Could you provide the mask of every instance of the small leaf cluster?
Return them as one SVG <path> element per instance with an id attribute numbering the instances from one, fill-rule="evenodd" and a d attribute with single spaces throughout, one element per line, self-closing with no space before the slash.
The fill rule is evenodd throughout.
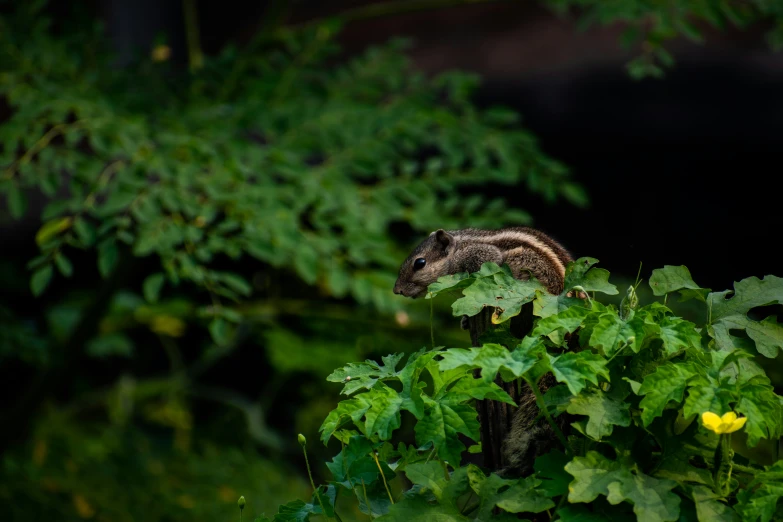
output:
<path id="1" fill-rule="evenodd" d="M 598 302 L 597 294 L 619 294 L 607 271 L 596 267 L 597 259 L 582 258 L 568 265 L 563 293 L 550 296 L 535 279 L 514 280 L 508 267 L 485 263 L 477 273 L 445 276 L 429 287 L 429 297 L 459 293 L 453 304 L 454 316 L 475 315 L 489 308 L 497 328 L 487 334 L 482 347 L 423 349 L 407 357 L 394 353 L 377 362 L 351 363 L 329 375 L 328 381 L 342 383 L 346 397 L 321 425 L 321 441 L 339 440 L 343 449 L 327 466 L 335 478 L 317 491 L 333 510 L 338 492 L 347 492 L 360 511 L 383 520 L 510 520 L 547 511 L 551 520 L 727 521 L 770 522 L 783 516 L 783 462 L 756 462 L 746 448 L 777 439 L 783 434 L 783 398 L 775 393 L 759 361 L 775 355 L 782 346 L 774 318 L 760 319 L 750 311 L 759 306 L 783 303 L 783 278 L 746 279 L 735 284 L 734 292 L 715 292 L 698 287 L 685 267 L 666 266 L 653 272 L 649 282 L 654 294 L 665 298 L 641 305 L 633 285 L 620 306 Z M 537 457 L 532 475 L 511 479 L 463 462 L 465 454 L 481 451 L 476 401 L 490 400 L 513 405 L 512 399 L 495 381 L 524 381 L 537 389 L 544 375 L 552 375 L 557 383 L 535 397 L 542 416 L 550 420 L 567 414 L 570 424 L 562 448 Z M 723 413 L 733 411 L 746 417 L 743 442 L 732 450 L 729 436 L 700 422 L 703 412 Z M 706 309 L 707 324 L 698 325 L 675 315 L 665 302 L 676 291 L 684 299 L 698 299 Z M 531 331 L 522 339 L 514 338 L 507 327 L 525 303 L 533 303 L 535 321 Z M 413 444 L 393 443 L 406 418 L 413 424 Z M 297 503 L 301 520 L 318 511 L 318 502 Z M 285 520 L 292 503 L 283 506 L 274 520 Z M 466 449 L 464 440 L 474 440 L 477 444 Z"/>
<path id="2" fill-rule="evenodd" d="M 153 258 L 158 266 L 143 283 L 144 297 L 152 303 L 173 286 L 189 283 L 210 294 L 210 304 L 245 299 L 255 290 L 248 275 L 223 268 L 242 260 L 290 274 L 293 280 L 338 298 L 348 296 L 385 312 L 400 307 L 388 291 L 395 266 L 404 253 L 390 228 L 400 224 L 418 234 L 468 221 L 484 226 L 501 226 L 500 218 L 522 224 L 530 221 L 530 215 L 501 198 L 484 196 L 478 186 L 494 184 L 522 187 L 546 200 L 564 198 L 581 205 L 586 197 L 562 165 L 545 156 L 513 111 L 501 108 L 479 109 L 470 100 L 478 83 L 473 75 L 451 72 L 430 79 L 415 71 L 405 55 L 406 43 L 392 42 L 345 61 L 336 57 L 335 28 L 283 29 L 262 46 L 240 52 L 230 47 L 206 59 L 203 69 L 187 74 L 170 63 L 144 59 L 115 68 L 105 34 L 87 22 L 69 24 L 64 36 L 55 37 L 39 2 L 22 5 L 0 19 L 5 58 L 0 67 L 0 93 L 11 114 L 0 125 L 0 200 L 6 200 L 13 220 L 29 216 L 29 198 L 40 190 L 46 199 L 36 240 L 41 254 L 30 262 L 32 293 L 41 295 L 57 274 L 72 277 L 74 248 L 93 252 L 100 275 L 110 278 L 124 257 Z M 222 306 L 204 306 L 203 315 L 235 323 L 240 319 Z M 213 327 L 218 338 L 225 326 Z"/>

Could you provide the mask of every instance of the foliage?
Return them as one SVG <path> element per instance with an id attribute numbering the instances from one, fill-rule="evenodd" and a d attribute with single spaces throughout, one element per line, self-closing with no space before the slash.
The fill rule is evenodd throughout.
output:
<path id="1" fill-rule="evenodd" d="M 89 49 L 102 49 L 102 34 L 74 34 L 63 40 L 50 38 L 48 20 L 23 8 L 19 18 L 2 22 L 7 55 L 0 92 L 14 112 L 0 127 L 3 171 L 0 186 L 15 219 L 24 216 L 30 191 L 35 188 L 50 197 L 60 195 L 43 209 L 43 224 L 35 237 L 42 254 L 30 262 L 32 292 L 42 294 L 56 273 L 69 278 L 75 271 L 70 259 L 74 248 L 92 250 L 102 277 L 111 277 L 126 246 L 135 257 L 159 259 L 161 271 L 150 274 L 143 284 L 145 299 L 154 303 L 169 287 L 188 282 L 203 288 L 214 298 L 200 312 L 218 322 L 239 320 L 216 302 L 242 300 L 254 291 L 246 276 L 219 268 L 246 255 L 263 264 L 292 271 L 300 280 L 338 298 L 347 295 L 385 311 L 393 309 L 389 279 L 403 253 L 388 232 L 393 223 L 403 223 L 420 233 L 440 226 L 455 227 L 469 217 L 476 226 L 529 222 L 528 214 L 476 192 L 464 198 L 463 190 L 487 183 L 521 186 L 550 200 L 562 196 L 578 201 L 585 199 L 563 166 L 542 155 L 532 136 L 518 125 L 516 113 L 501 109 L 479 110 L 468 101 L 477 81 L 470 74 L 452 73 L 429 79 L 412 71 L 399 42 L 378 48 L 335 68 L 328 61 L 336 55 L 330 28 L 292 34 L 263 53 L 237 58 L 229 48 L 192 77 L 178 78 L 164 65 L 143 60 L 136 68 L 112 69 L 103 53 L 89 52 L 90 60 L 78 59 Z M 240 65 L 244 66 L 242 82 L 231 81 Z"/>
<path id="2" fill-rule="evenodd" d="M 702 43 L 712 30 L 725 30 L 732 26 L 744 29 L 763 21 L 770 22 L 766 40 L 772 49 L 778 51 L 783 49 L 783 6 L 780 2 L 764 0 L 741 1 L 723 0 L 676 0 L 669 2 L 653 2 L 645 0 L 627 0 L 608 2 L 600 0 L 547 0 L 546 4 L 563 13 L 574 10 L 581 14 L 580 25 L 624 23 L 626 28 L 622 38 L 623 44 L 628 47 L 641 43 L 642 53 L 627 64 L 628 73 L 634 78 L 662 77 L 665 69 L 674 66 L 674 58 L 665 45 L 676 38 L 686 38 L 693 42 Z"/>
<path id="3" fill-rule="evenodd" d="M 21 383 L 3 383 L 10 408 L 0 413 L 3 446 L 0 517 L 68 518 L 93 511 L 119 520 L 149 503 L 118 481 L 100 480 L 101 475 L 122 476 L 125 466 L 144 467 L 131 441 L 136 435 L 158 448 L 164 466 L 160 476 L 133 475 L 139 483 L 161 484 L 153 519 L 216 518 L 203 506 L 178 505 L 179 495 L 204 499 L 196 490 L 215 484 L 185 466 L 215 467 L 215 481 L 229 465 L 238 467 L 232 448 L 253 445 L 284 461 L 289 455 L 279 433 L 309 429 L 331 407 L 332 397 L 311 382 L 339 364 L 393 349 L 412 351 L 407 336 L 429 330 L 429 303 L 404 312 L 391 291 L 394 274 L 411 241 L 440 226 L 528 224 L 517 190 L 509 199 L 487 195 L 498 187 L 516 187 L 536 198 L 586 203 L 584 192 L 561 164 L 544 155 L 514 112 L 500 107 L 480 109 L 470 100 L 479 82 L 472 74 L 451 72 L 430 78 L 414 70 L 405 54 L 408 43 L 396 41 L 348 58 L 335 46 L 336 25 L 278 30 L 244 49 L 228 46 L 189 72 L 157 50 L 118 65 L 103 27 L 74 6 L 37 1 L 3 4 L 0 17 L 0 221 L 14 236 L 30 238 L 19 249 L 4 249 L 0 277 L 0 361 Z M 51 450 L 43 468 L 32 460 L 33 448 L 23 444 L 30 426 L 49 419 L 41 412 L 47 403 L 70 412 L 58 426 L 63 433 L 77 433 L 89 423 L 95 433 L 72 438 L 76 472 L 57 476 L 53 501 L 41 503 L 51 470 L 68 467 L 67 455 Z M 284 480 L 285 462 L 259 462 L 241 482 L 252 485 L 259 475 Z M 295 476 L 274 495 L 294 497 Z M 226 371 L 227 362 L 241 357 L 254 362 Z M 200 450 L 202 442 L 216 448 L 208 457 Z M 174 492 L 162 485 L 189 482 Z M 192 447 L 181 442 L 195 432 Z"/>
<path id="4" fill-rule="evenodd" d="M 506 334 L 490 333 L 493 339 L 503 338 L 506 346 L 491 341 L 472 349 L 435 347 L 414 353 L 387 355 L 382 362 L 352 363 L 334 372 L 327 380 L 342 383 L 345 399 L 327 417 L 320 429 L 324 444 L 334 437 L 342 443 L 341 451 L 328 465 L 334 479 L 318 489 L 351 495 L 361 511 L 381 520 L 511 520 L 516 513 L 536 514 L 548 510 L 554 520 L 637 520 L 641 522 L 738 520 L 770 522 L 783 516 L 781 460 L 766 467 L 733 451 L 730 433 L 745 428 L 748 446 L 756 446 L 762 438 L 777 440 L 783 432 L 783 397 L 776 395 L 758 360 L 782 345 L 772 337 L 755 335 L 776 322 L 771 318 L 755 321 L 744 315 L 751 309 L 783 300 L 783 280 L 772 276 L 740 280 L 732 292 L 710 292 L 695 285 L 686 268 L 669 266 L 654 271 L 649 283 L 657 296 L 676 292 L 702 296 L 701 304 L 711 310 L 707 324 L 697 325 L 674 315 L 666 305 L 656 300 L 641 307 L 635 298 L 622 318 L 618 307 L 599 303 L 595 293 L 617 294 L 605 270 L 595 268 L 596 259 L 582 258 L 569 265 L 563 294 L 551 297 L 536 282 L 511 279 L 508 267 L 485 263 L 477 273 L 446 276 L 430 286 L 430 297 L 458 291 L 453 307 L 455 317 L 494 306 L 493 321 L 501 325 L 520 313 L 521 304 L 533 302 L 536 318 L 531 333 L 521 340 Z M 515 479 L 489 474 L 472 464 L 463 465 L 464 438 L 480 442 L 475 400 L 514 401 L 494 382 L 497 376 L 507 382 L 522 379 L 535 385 L 550 372 L 559 384 L 536 402 L 549 419 L 567 412 L 573 416 L 572 433 L 567 440 L 554 423 L 564 448 L 538 457 L 533 475 Z M 391 443 L 404 415 L 414 423 L 415 444 Z M 287 520 L 285 512 L 299 505 L 301 520 L 307 520 L 315 508 L 306 511 L 299 500 L 281 507 L 274 520 Z M 590 289 L 586 300 L 567 297 L 574 289 Z M 743 321 L 733 320 L 729 331 L 720 330 L 723 320 L 742 314 Z M 568 338 L 576 336 L 579 347 L 569 350 Z M 412 486 L 406 488 L 400 477 L 405 476 Z M 733 411 L 745 415 L 739 421 Z"/>

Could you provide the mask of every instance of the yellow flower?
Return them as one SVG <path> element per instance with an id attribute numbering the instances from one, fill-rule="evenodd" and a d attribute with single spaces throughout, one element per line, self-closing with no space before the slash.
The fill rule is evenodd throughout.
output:
<path id="1" fill-rule="evenodd" d="M 747 417 L 738 418 L 736 414 L 730 411 L 721 416 L 711 412 L 704 412 L 702 415 L 702 422 L 705 427 L 718 434 L 731 433 L 736 431 L 742 428 L 747 420 Z"/>

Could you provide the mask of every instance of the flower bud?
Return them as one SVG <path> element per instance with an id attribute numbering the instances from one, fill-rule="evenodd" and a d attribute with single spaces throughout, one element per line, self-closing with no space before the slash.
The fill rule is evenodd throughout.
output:
<path id="1" fill-rule="evenodd" d="M 237 503 L 239 507 L 240 510 L 243 510 L 245 506 L 246 503 L 245 498 L 244 496 L 240 496 Z"/>
<path id="2" fill-rule="evenodd" d="M 298 441 L 299 443 L 303 448 L 306 444 L 306 439 L 304 435 L 300 433 L 299 435 L 298 433 Z"/>

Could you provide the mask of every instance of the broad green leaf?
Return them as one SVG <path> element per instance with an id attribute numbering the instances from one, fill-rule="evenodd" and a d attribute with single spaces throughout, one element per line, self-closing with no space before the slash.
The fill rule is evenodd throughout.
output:
<path id="1" fill-rule="evenodd" d="M 775 440 L 783 436 L 783 404 L 780 397 L 774 393 L 773 389 L 769 383 L 769 379 L 763 376 L 757 376 L 741 387 L 741 397 L 736 406 L 736 411 L 748 417 L 744 429 L 748 434 L 748 446 L 755 446 L 761 438 Z"/>
<path id="2" fill-rule="evenodd" d="M 637 393 L 645 396 L 640 403 L 642 410 L 641 418 L 645 427 L 649 425 L 653 419 L 661 415 L 665 407 L 670 401 L 681 402 L 688 380 L 695 375 L 692 369 L 684 364 L 667 363 L 656 368 L 655 372 L 647 375 Z"/>
<path id="3" fill-rule="evenodd" d="M 589 416 L 585 429 L 585 434 L 593 440 L 600 441 L 603 437 L 611 435 L 615 425 L 626 427 L 630 425 L 631 417 L 629 412 L 630 404 L 615 398 L 597 389 L 586 390 L 572 398 L 567 408 L 567 413 Z"/>
<path id="4" fill-rule="evenodd" d="M 493 473 L 487 477 L 477 466 L 470 464 L 467 472 L 471 488 L 479 498 L 479 509 L 475 516 L 476 520 L 486 520 L 490 519 L 495 506 L 512 513 L 520 513 L 524 512 L 537 513 L 554 507 L 554 502 L 543 494 L 543 490 L 537 489 L 541 481 L 534 477 L 512 480 L 504 479 Z"/>
<path id="5" fill-rule="evenodd" d="M 714 493 L 712 489 L 705 486 L 697 486 L 693 488 L 693 497 L 699 522 L 740 522 L 740 519 L 736 512 L 723 501 L 719 496 Z"/>
<path id="6" fill-rule="evenodd" d="M 406 466 L 405 470 L 405 474 L 412 484 L 416 484 L 428 489 L 434 494 L 437 499 L 441 500 L 444 486 L 446 482 L 445 472 L 441 463 L 436 460 L 427 462 L 415 463 Z"/>
<path id="7" fill-rule="evenodd" d="M 743 522 L 769 522 L 777 520 L 774 516 L 781 511 L 778 506 L 783 495 L 783 461 L 779 461 L 756 475 L 753 481 L 744 489 L 737 493 L 738 503 L 735 510 L 742 516 Z"/>
<path id="8" fill-rule="evenodd" d="M 562 329 L 567 332 L 571 333 L 578 328 L 586 317 L 592 310 L 583 306 L 572 306 L 554 315 L 550 315 L 539 320 L 531 335 L 534 336 L 541 336 L 548 335 L 555 330 Z"/>
<path id="9" fill-rule="evenodd" d="M 35 271 L 31 276 L 30 285 L 31 290 L 34 296 L 38 296 L 41 295 L 48 285 L 53 275 L 53 268 L 51 264 L 47 264 Z"/>
<path id="10" fill-rule="evenodd" d="M 440 293 L 449 290 L 455 290 L 463 288 L 472 284 L 473 278 L 467 273 L 464 272 L 440 277 L 437 281 L 429 285 L 428 292 L 425 297 L 428 299 L 434 297 Z"/>
<path id="11" fill-rule="evenodd" d="M 501 345 L 495 344 L 485 344 L 481 348 L 463 349 L 449 349 L 441 354 L 443 358 L 440 362 L 440 369 L 444 371 L 461 367 L 474 368 L 480 368 L 482 379 L 487 383 L 493 382 L 499 370 L 505 381 L 509 381 L 520 377 L 537 363 L 538 359 L 523 350 L 510 351 Z"/>
<path id="12" fill-rule="evenodd" d="M 680 498 L 671 491 L 677 484 L 673 481 L 656 479 L 640 472 L 635 472 L 615 461 L 610 460 L 595 451 L 589 451 L 585 457 L 576 457 L 565 467 L 566 471 L 575 477 L 569 488 L 568 502 L 592 502 L 600 495 L 606 495 L 610 504 L 618 504 L 626 500 L 632 503 L 639 522 L 672 522 L 678 520 Z"/>
<path id="13" fill-rule="evenodd" d="M 453 315 L 458 316 L 466 315 L 471 316 L 476 315 L 486 307 L 492 307 L 496 308 L 492 321 L 497 324 L 501 323 L 519 314 L 523 305 L 534 300 L 537 291 L 543 291 L 541 285 L 533 279 L 526 281 L 516 280 L 510 273 L 507 266 L 497 272 L 491 272 L 498 266 L 491 263 L 486 263 L 482 266 L 482 270 L 487 270 L 491 274 L 478 276 L 471 284 L 463 289 L 463 297 L 455 301 L 452 305 Z"/>
<path id="14" fill-rule="evenodd" d="M 649 280 L 649 284 L 655 296 L 661 296 L 675 291 L 690 290 L 694 292 L 688 294 L 689 297 L 697 297 L 704 302 L 709 289 L 703 289 L 694 282 L 688 269 L 684 266 L 678 266 L 666 265 L 661 269 L 654 269 Z"/>
<path id="15" fill-rule="evenodd" d="M 715 292 L 708 295 L 707 302 L 710 312 L 711 323 L 709 331 L 721 348 L 730 351 L 733 347 L 729 333 L 731 329 L 744 330 L 755 341 L 757 350 L 763 355 L 771 358 L 776 356 L 779 349 L 783 348 L 783 328 L 771 317 L 762 322 L 758 322 L 749 318 L 747 314 L 752 308 L 774 304 L 783 304 L 783 278 L 769 275 L 760 280 L 756 276 L 734 283 L 734 291 Z"/>
<path id="16" fill-rule="evenodd" d="M 632 351 L 638 352 L 645 334 L 643 321 L 636 317 L 624 322 L 613 310 L 600 315 L 592 326 L 592 331 L 589 342 L 590 346 L 597 349 L 601 349 L 606 356 L 610 357 L 618 351 L 627 346 L 631 347 Z"/>
<path id="17" fill-rule="evenodd" d="M 549 365 L 558 382 L 565 383 L 572 394 L 576 395 L 580 393 L 588 381 L 597 385 L 599 376 L 603 376 L 609 380 L 609 373 L 605 366 L 606 362 L 604 358 L 598 355 L 588 351 L 581 351 L 579 352 L 568 352 L 559 356 L 552 356 L 547 354 Z"/>
<path id="18" fill-rule="evenodd" d="M 684 416 L 689 417 L 692 415 L 697 415 L 701 416 L 704 412 L 712 412 L 721 415 L 729 411 L 732 398 L 731 393 L 727 390 L 722 388 L 714 382 L 708 382 L 701 380 L 691 383 L 687 390 L 688 395 L 684 407 L 683 412 Z"/>
<path id="19" fill-rule="evenodd" d="M 668 355 L 673 355 L 690 347 L 700 348 L 701 343 L 700 335 L 695 329 L 695 325 L 688 321 L 678 318 L 673 318 L 667 315 L 660 323 L 660 338 L 662 339 L 664 348 Z"/>
<path id="20" fill-rule="evenodd" d="M 614 295 L 619 294 L 616 286 L 608 282 L 609 272 L 602 269 L 592 267 L 599 261 L 595 258 L 583 257 L 569 264 L 566 269 L 564 291 L 566 293 L 577 287 L 584 291 L 589 292 L 593 291 L 600 292 L 610 295 Z"/>
<path id="21" fill-rule="evenodd" d="M 326 378 L 328 382 L 346 382 L 341 394 L 350 395 L 361 389 L 371 389 L 378 380 L 397 377 L 398 373 L 396 367 L 405 355 L 403 352 L 382 357 L 382 363 L 380 364 L 372 360 L 368 360 L 363 363 L 350 363 L 344 367 L 336 370 Z"/>
<path id="22" fill-rule="evenodd" d="M 380 382 L 368 393 L 368 399 L 371 403 L 371 407 L 365 414 L 366 419 L 365 432 L 370 437 L 376 433 L 381 440 L 388 440 L 391 436 L 391 432 L 400 427 L 400 407 L 402 403 L 402 398 L 391 388 Z"/>
<path id="23" fill-rule="evenodd" d="M 571 476 L 566 473 L 564 469 L 565 465 L 570 461 L 570 458 L 560 451 L 554 450 L 536 458 L 534 465 L 535 470 L 538 478 L 542 479 L 540 487 L 550 497 L 555 497 L 568 493 L 568 485 L 571 480 Z"/>
<path id="24" fill-rule="evenodd" d="M 356 426 L 364 432 L 364 424 L 359 421 L 371 407 L 371 403 L 368 399 L 368 394 L 360 394 L 353 399 L 341 401 L 336 408 L 329 413 L 319 429 L 322 442 L 326 445 L 333 434 L 337 430 L 349 421 L 353 421 Z"/>
<path id="25" fill-rule="evenodd" d="M 423 496 L 415 495 L 397 502 L 389 508 L 389 513 L 374 520 L 379 522 L 467 522 L 471 520 L 461 514 L 455 506 L 448 504 L 446 505 L 434 504 L 429 503 Z"/>
<path id="26" fill-rule="evenodd" d="M 479 426 L 476 409 L 467 405 L 452 405 L 445 403 L 435 403 L 425 411 L 424 417 L 418 421 L 415 427 L 416 442 L 420 447 L 432 442 L 440 459 L 449 462 L 453 467 L 457 467 L 460 461 L 460 454 L 465 450 L 465 446 L 458 438 L 459 433 L 469 437 L 475 441 L 479 439 Z"/>

